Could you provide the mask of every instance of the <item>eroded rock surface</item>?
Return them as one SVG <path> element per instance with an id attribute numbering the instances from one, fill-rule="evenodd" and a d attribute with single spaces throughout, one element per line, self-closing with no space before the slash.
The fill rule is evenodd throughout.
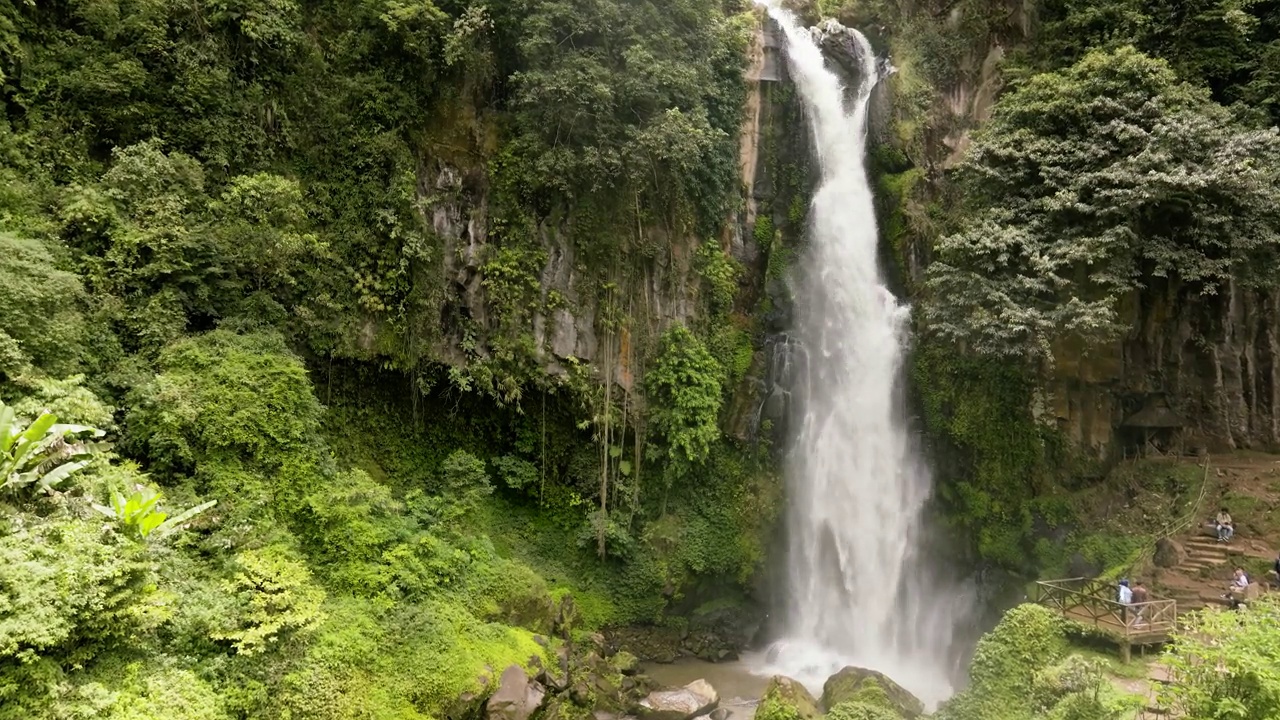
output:
<path id="1" fill-rule="evenodd" d="M 718 694 L 712 686 L 704 680 L 698 679 L 681 688 L 653 691 L 640 702 L 639 715 L 646 720 L 688 720 L 708 714 L 718 706 L 719 700 Z"/>

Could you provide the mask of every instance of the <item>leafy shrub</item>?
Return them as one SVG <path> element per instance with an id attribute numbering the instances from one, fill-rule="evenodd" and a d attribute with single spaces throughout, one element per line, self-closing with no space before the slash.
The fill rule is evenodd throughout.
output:
<path id="1" fill-rule="evenodd" d="M 230 717 L 225 710 L 222 698 L 210 684 L 190 670 L 144 668 L 136 663 L 130 667 L 130 676 L 116 698 L 111 713 L 103 720 L 226 720 Z"/>
<path id="2" fill-rule="evenodd" d="M 1070 338 L 1094 343 L 1115 338 L 1125 327 L 1118 308 L 1122 296 L 1166 277 L 1187 284 L 1189 291 L 1212 296 L 1232 280 L 1269 287 L 1280 259 L 1275 252 L 1280 224 L 1280 138 L 1276 129 L 1256 130 L 1237 124 L 1230 113 L 1178 78 L 1168 65 L 1127 47 L 1108 52 L 1094 50 L 1070 68 L 1035 76 L 1001 98 L 958 171 L 961 188 L 974 209 L 960 231 L 940 240 L 928 270 L 927 288 L 934 299 L 923 308 L 933 331 L 982 353 L 1051 361 L 1054 343 Z"/>
<path id="3" fill-rule="evenodd" d="M 298 554 L 285 547 L 276 545 L 257 550 L 246 550 L 236 555 L 236 573 L 225 587 L 238 598 L 239 611 L 229 627 L 213 634 L 213 639 L 227 641 L 240 655 L 251 655 L 263 652 L 268 645 L 287 639 L 291 634 L 313 630 L 324 618 L 321 608 L 325 595 L 323 590 L 312 582 L 311 573 Z"/>
<path id="4" fill-rule="evenodd" d="M 720 379 L 723 369 L 701 341 L 682 325 L 675 325 L 663 335 L 658 356 L 646 379 L 650 400 L 650 421 L 667 448 L 668 471 L 675 477 L 682 477 L 708 457 L 712 445 L 720 436 L 718 418 L 722 402 Z"/>
<path id="5" fill-rule="evenodd" d="M 11 379 L 33 367 L 44 373 L 58 377 L 69 374 L 77 368 L 86 352 L 84 345 L 86 331 L 82 310 L 87 300 L 80 279 L 74 274 L 59 267 L 54 256 L 42 242 L 0 231 L 0 378 L 7 376 Z"/>
<path id="6" fill-rule="evenodd" d="M 1276 630 L 1280 614 L 1280 604 L 1273 597 L 1264 597 L 1249 601 L 1247 611 L 1235 612 L 1207 609 L 1188 616 L 1185 625 L 1176 632 L 1163 657 L 1179 681 L 1161 687 L 1161 700 L 1177 712 L 1189 717 L 1223 720 L 1230 718 L 1270 718 L 1280 713 L 1280 679 L 1274 669 L 1280 666 L 1280 635 Z"/>
<path id="7" fill-rule="evenodd" d="M 221 330 L 179 341 L 164 349 L 157 361 L 161 371 L 151 383 L 137 392 L 125 425 L 133 446 L 145 452 L 155 469 L 171 477 L 194 472 L 208 483 L 216 481 L 216 473 L 198 472 L 203 469 L 260 474 L 269 479 L 269 497 L 255 497 L 247 492 L 262 481 L 243 486 L 229 482 L 210 493 L 222 501 L 261 505 L 288 516 L 302 507 L 306 489 L 315 483 L 324 449 L 320 434 L 321 407 L 315 397 L 304 366 L 278 335 L 270 333 L 235 334 Z"/>

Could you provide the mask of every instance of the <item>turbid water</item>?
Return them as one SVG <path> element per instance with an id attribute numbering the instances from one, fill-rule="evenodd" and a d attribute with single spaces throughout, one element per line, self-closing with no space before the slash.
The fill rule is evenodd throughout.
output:
<path id="1" fill-rule="evenodd" d="M 683 658 L 673 663 L 662 664 L 656 663 L 645 665 L 642 670 L 661 686 L 678 687 L 698 679 L 704 679 L 716 689 L 721 699 L 720 706 L 730 711 L 730 720 L 750 720 L 754 716 L 756 707 L 767 686 L 768 677 L 757 673 L 751 662 L 743 661 L 716 663 L 690 658 Z"/>
<path id="2" fill-rule="evenodd" d="M 931 706 L 952 694 L 957 655 L 952 638 L 971 607 L 966 590 L 941 582 L 922 552 L 923 512 L 931 491 L 931 479 L 907 425 L 901 375 L 909 328 L 909 310 L 887 288 L 879 266 L 877 229 L 872 190 L 864 162 L 869 102 L 882 67 L 864 35 L 830 21 L 820 31 L 853 48 L 862 66 L 848 99 L 840 77 L 829 68 L 812 32 L 799 26 L 790 12 L 765 4 L 785 35 L 790 74 L 802 100 L 821 176 L 809 213 L 808 243 L 792 277 L 801 381 L 795 391 L 798 433 L 788 451 L 788 567 L 784 633 L 755 667 L 756 672 L 786 674 L 819 691 L 824 680 L 846 664 L 867 667 L 886 673 Z"/>

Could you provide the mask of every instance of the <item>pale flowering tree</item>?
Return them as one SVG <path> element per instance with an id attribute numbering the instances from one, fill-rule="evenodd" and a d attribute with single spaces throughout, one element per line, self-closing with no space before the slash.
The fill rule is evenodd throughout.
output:
<path id="1" fill-rule="evenodd" d="M 1173 279 L 1197 293 L 1217 294 L 1229 280 L 1258 285 L 1274 285 L 1277 278 L 1276 252 L 1280 239 L 1280 137 L 1275 129 L 1255 130 L 1238 123 L 1228 111 L 1178 79 L 1163 61 L 1151 59 L 1129 47 L 1112 52 L 1094 52 L 1066 70 L 1034 76 L 1002 99 L 956 174 L 971 213 L 958 231 L 940 240 L 928 271 L 926 317 L 935 333 L 965 343 L 979 353 L 1047 358 L 1052 341 L 1073 335 L 1088 342 L 1110 338 L 1125 330 L 1116 310 L 1121 297 L 1159 278 Z"/>

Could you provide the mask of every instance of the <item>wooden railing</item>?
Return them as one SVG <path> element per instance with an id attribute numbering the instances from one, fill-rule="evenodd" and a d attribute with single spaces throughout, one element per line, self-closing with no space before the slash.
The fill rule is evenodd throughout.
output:
<path id="1" fill-rule="evenodd" d="M 1127 640 L 1172 632 L 1177 624 L 1176 601 L 1171 599 L 1154 599 L 1143 603 L 1123 604 L 1111 598 L 1116 588 L 1108 581 L 1100 579 L 1072 578 L 1063 580 L 1041 581 L 1036 583 L 1036 602 L 1061 613 L 1069 619 Z"/>

